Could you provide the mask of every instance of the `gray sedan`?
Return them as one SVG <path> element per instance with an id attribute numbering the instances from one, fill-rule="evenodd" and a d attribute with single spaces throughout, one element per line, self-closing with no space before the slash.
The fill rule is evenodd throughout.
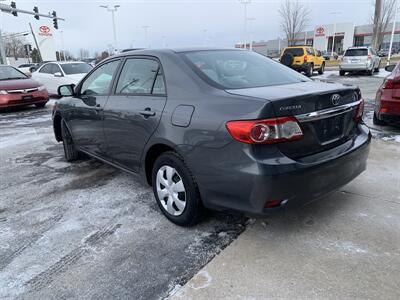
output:
<path id="1" fill-rule="evenodd" d="M 333 191 L 346 184 L 365 170 L 371 136 L 367 127 L 362 123 L 363 101 L 358 87 L 314 81 L 264 56 L 244 50 L 206 49 L 138 50 L 113 56 L 96 66 L 77 86 L 71 85 L 61 86 L 58 93 L 64 98 L 56 103 L 53 113 L 54 130 L 57 141 L 63 142 L 65 156 L 68 161 L 78 159 L 84 153 L 130 173 L 135 173 L 153 188 L 155 198 L 161 210 L 168 219 L 179 225 L 193 225 L 199 220 L 205 208 L 221 210 L 233 210 L 253 215 L 263 215 L 306 203 Z"/>

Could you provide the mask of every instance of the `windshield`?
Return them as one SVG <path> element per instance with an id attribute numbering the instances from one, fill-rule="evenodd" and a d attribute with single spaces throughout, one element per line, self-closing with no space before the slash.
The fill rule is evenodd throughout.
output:
<path id="1" fill-rule="evenodd" d="M 229 50 L 218 50 L 214 51 L 196 51 L 183 53 L 197 73 L 207 80 L 225 89 L 232 89 L 247 88 L 265 86 L 282 85 L 296 83 L 311 80 L 306 77 L 278 63 L 271 59 L 256 53 L 247 51 Z"/>
<path id="2" fill-rule="evenodd" d="M 368 54 L 368 50 L 366 49 L 349 49 L 346 51 L 344 56 L 367 56 Z"/>
<path id="3" fill-rule="evenodd" d="M 295 57 L 303 56 L 304 55 L 304 51 L 303 48 L 286 48 L 284 51 L 283 55 L 289 53 L 291 54 Z"/>
<path id="4" fill-rule="evenodd" d="M 88 73 L 92 68 L 91 66 L 85 63 L 72 63 L 68 64 L 61 64 L 61 66 L 65 74 L 68 75 L 75 74 Z"/>
<path id="5" fill-rule="evenodd" d="M 17 79 L 26 79 L 27 77 L 26 75 L 14 68 L 9 66 L 0 66 L 0 80 Z"/>

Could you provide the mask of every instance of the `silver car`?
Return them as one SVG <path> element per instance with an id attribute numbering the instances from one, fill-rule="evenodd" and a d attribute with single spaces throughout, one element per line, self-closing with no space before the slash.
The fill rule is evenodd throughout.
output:
<path id="1" fill-rule="evenodd" d="M 368 75 L 372 75 L 375 72 L 379 72 L 379 68 L 381 59 L 377 54 L 373 48 L 369 47 L 351 47 L 346 50 L 343 56 L 342 61 L 339 67 L 339 72 L 342 77 L 347 72 L 354 72 L 365 71 Z"/>

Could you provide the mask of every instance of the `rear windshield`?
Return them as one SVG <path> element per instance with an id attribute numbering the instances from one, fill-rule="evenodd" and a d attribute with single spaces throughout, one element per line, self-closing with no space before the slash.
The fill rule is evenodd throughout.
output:
<path id="1" fill-rule="evenodd" d="M 287 54 L 288 53 L 292 54 L 294 57 L 303 56 L 304 54 L 304 52 L 303 48 L 287 48 L 285 49 L 283 54 Z"/>
<path id="2" fill-rule="evenodd" d="M 344 56 L 368 56 L 368 49 L 349 49 L 346 51 Z"/>
<path id="3" fill-rule="evenodd" d="M 72 63 L 68 64 L 62 64 L 61 66 L 65 74 L 69 75 L 74 74 L 88 73 L 92 68 L 91 66 L 85 63 Z"/>
<path id="4" fill-rule="evenodd" d="M 271 59 L 259 54 L 253 52 L 236 50 L 206 50 L 200 51 L 186 52 L 182 54 L 186 57 L 191 65 L 198 74 L 207 81 L 215 85 L 220 88 L 229 89 L 235 89 L 268 86 L 291 84 L 311 80 L 297 72 L 290 69 Z"/>
<path id="5" fill-rule="evenodd" d="M 12 67 L 8 66 L 0 66 L 0 80 L 22 79 L 26 79 L 27 77 L 27 76 L 18 70 Z"/>

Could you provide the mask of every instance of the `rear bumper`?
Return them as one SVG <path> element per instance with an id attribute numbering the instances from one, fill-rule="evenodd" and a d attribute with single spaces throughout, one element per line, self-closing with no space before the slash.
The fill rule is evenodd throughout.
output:
<path id="1" fill-rule="evenodd" d="M 13 107 L 23 106 L 35 104 L 45 103 L 49 100 L 49 96 L 46 90 L 42 91 L 37 91 L 32 93 L 26 94 L 12 94 L 0 95 L 0 108 L 4 108 Z"/>
<path id="2" fill-rule="evenodd" d="M 342 63 L 341 65 L 340 63 L 339 69 L 343 71 L 365 71 L 372 70 L 373 67 L 372 64 L 368 65 L 364 63 L 356 64 L 346 63 Z"/>
<path id="3" fill-rule="evenodd" d="M 220 210 L 231 210 L 243 212 L 249 215 L 267 215 L 273 212 L 288 208 L 300 206 L 329 194 L 347 184 L 366 169 L 367 160 L 371 136 L 368 128 L 364 125 L 360 125 L 360 135 L 338 147 L 305 159 L 296 161 L 284 156 L 275 146 L 267 150 L 269 157 L 262 159 L 256 158 L 258 153 L 252 153 L 252 149 L 246 148 L 242 149 L 242 154 L 235 155 L 233 149 L 225 149 L 223 157 L 233 157 L 223 164 L 221 156 L 216 155 L 208 156 L 208 162 L 202 161 L 202 166 L 196 168 L 195 175 L 205 207 Z M 273 208 L 265 208 L 266 202 L 272 200 L 284 201 L 281 206 Z M 234 147 L 233 143 L 228 147 Z"/>
<path id="4" fill-rule="evenodd" d="M 300 65 L 298 65 L 294 64 L 289 67 L 295 70 L 300 72 L 303 71 L 307 71 L 309 67 L 310 64 L 308 63 L 304 63 Z"/>

